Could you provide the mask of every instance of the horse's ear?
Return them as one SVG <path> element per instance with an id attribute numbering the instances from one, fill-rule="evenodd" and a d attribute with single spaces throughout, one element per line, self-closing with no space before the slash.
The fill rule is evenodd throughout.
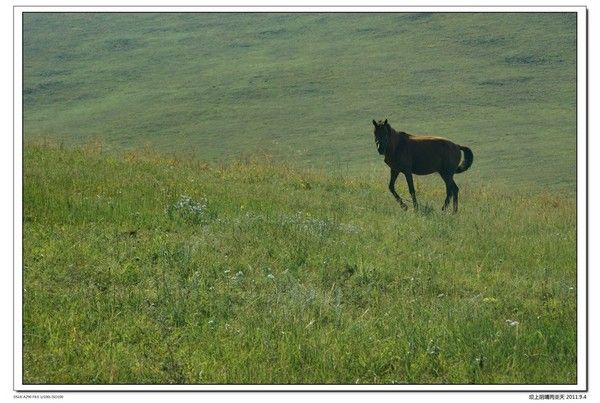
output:
<path id="1" fill-rule="evenodd" d="M 388 120 L 386 119 L 384 123 L 384 125 L 387 125 L 388 124 Z"/>
<path id="2" fill-rule="evenodd" d="M 376 126 L 377 126 L 377 124 L 375 120 L 372 120 L 373 125 Z"/>

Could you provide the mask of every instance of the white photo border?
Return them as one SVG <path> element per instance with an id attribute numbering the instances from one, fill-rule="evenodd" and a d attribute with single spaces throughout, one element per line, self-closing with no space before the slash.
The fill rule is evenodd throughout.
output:
<path id="1" fill-rule="evenodd" d="M 13 136 L 14 182 L 13 275 L 14 304 L 13 321 L 13 390 L 21 392 L 109 392 L 151 392 L 155 391 L 182 392 L 220 391 L 227 392 L 252 391 L 325 391 L 454 392 L 588 392 L 588 227 L 588 200 L 587 97 L 587 7 L 581 6 L 376 6 L 190 6 L 13 6 Z M 241 384 L 153 385 L 43 385 L 23 384 L 22 330 L 23 204 L 23 110 L 22 15 L 28 12 L 278 12 L 328 12 L 332 13 L 353 12 L 420 12 L 572 12 L 577 14 L 577 216 L 577 383 L 562 385 L 513 384 L 475 385 L 458 384 L 438 385 L 335 385 L 330 384 L 300 385 Z"/>

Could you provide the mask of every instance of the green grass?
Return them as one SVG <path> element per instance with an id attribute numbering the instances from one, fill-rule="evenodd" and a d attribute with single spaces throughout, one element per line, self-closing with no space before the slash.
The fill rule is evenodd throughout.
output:
<path id="1" fill-rule="evenodd" d="M 25 384 L 213 383 L 490 384 L 576 384 L 576 223 L 574 198 L 549 192 L 517 193 L 471 183 L 469 171 L 456 177 L 462 193 L 459 214 L 442 213 L 443 185 L 418 188 L 422 210 L 403 212 L 387 191 L 383 167 L 378 181 L 307 170 L 263 158 L 241 160 L 233 164 L 206 163 L 195 159 L 165 157 L 143 152 L 114 154 L 92 147 L 73 149 L 27 143 L 24 158 L 24 261 L 23 360 Z"/>
<path id="2" fill-rule="evenodd" d="M 371 119 L 388 118 L 394 128 L 408 132 L 441 135 L 473 148 L 476 160 L 471 179 L 480 183 L 497 183 L 573 192 L 575 185 L 576 14 L 572 13 L 435 13 L 282 14 L 232 13 L 161 14 L 27 13 L 24 18 L 24 123 L 26 139 L 78 145 L 99 141 L 111 150 L 138 149 L 144 145 L 161 152 L 185 153 L 207 161 L 231 160 L 258 152 L 308 167 L 326 168 L 333 173 L 378 178 L 381 162 L 374 158 Z"/>

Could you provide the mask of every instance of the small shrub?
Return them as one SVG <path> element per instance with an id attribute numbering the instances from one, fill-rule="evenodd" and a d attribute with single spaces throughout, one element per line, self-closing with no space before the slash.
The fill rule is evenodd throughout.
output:
<path id="1" fill-rule="evenodd" d="M 208 208 L 208 202 L 206 198 L 201 198 L 198 202 L 187 196 L 182 195 L 178 201 L 166 207 L 166 213 L 170 219 L 178 219 L 193 224 L 205 224 L 212 220 L 216 217 L 216 214 Z"/>

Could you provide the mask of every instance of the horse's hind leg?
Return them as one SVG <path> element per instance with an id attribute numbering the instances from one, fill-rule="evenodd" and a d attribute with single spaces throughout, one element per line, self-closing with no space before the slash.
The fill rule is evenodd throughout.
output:
<path id="1" fill-rule="evenodd" d="M 402 199 L 395 190 L 395 182 L 399 174 L 399 170 L 391 169 L 390 174 L 389 190 L 393 195 L 398 203 L 401 205 L 402 209 L 407 210 L 408 207 L 406 205 L 403 201 Z"/>
<path id="2" fill-rule="evenodd" d="M 447 209 L 448 205 L 449 205 L 450 199 L 453 193 L 452 188 L 451 181 L 451 177 L 447 175 L 442 175 L 442 180 L 443 178 L 446 188 L 446 196 L 443 207 L 442 208 L 443 211 Z"/>
<path id="3" fill-rule="evenodd" d="M 458 210 L 458 197 L 459 189 L 455 182 L 454 182 L 453 178 L 451 178 L 453 187 L 453 211 L 456 213 Z"/>
<path id="4" fill-rule="evenodd" d="M 446 198 L 442 210 L 446 210 L 449 204 L 451 196 L 453 199 L 453 209 L 456 213 L 458 209 L 458 187 L 453 179 L 453 175 L 451 173 L 441 174 L 446 186 Z"/>

